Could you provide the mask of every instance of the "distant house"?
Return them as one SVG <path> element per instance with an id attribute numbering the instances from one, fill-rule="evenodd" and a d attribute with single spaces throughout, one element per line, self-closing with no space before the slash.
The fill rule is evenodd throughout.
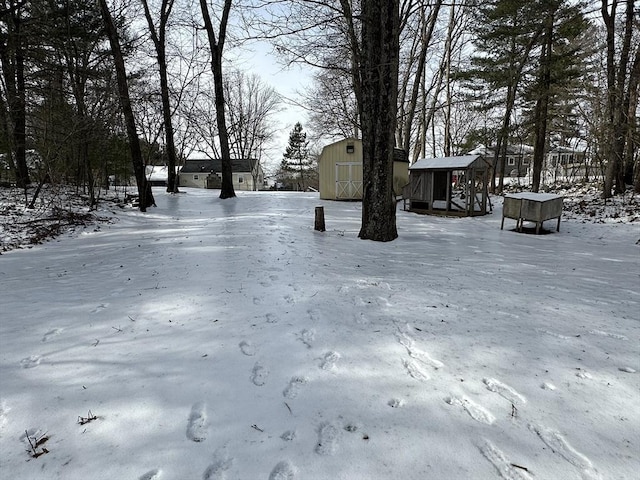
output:
<path id="1" fill-rule="evenodd" d="M 153 186 L 166 186 L 168 178 L 168 166 L 164 165 L 147 165 L 145 168 L 147 179 L 151 184 Z M 176 167 L 176 173 L 178 170 Z"/>
<path id="2" fill-rule="evenodd" d="M 521 144 L 522 145 L 507 145 L 506 150 L 506 162 L 504 172 L 505 176 L 518 177 L 526 176 L 532 163 L 533 155 L 533 147 Z M 496 150 L 496 146 L 488 146 L 480 145 L 468 153 L 470 155 L 481 155 L 493 166 L 495 162 Z M 498 159 L 497 166 L 493 169 L 496 176 L 500 171 L 501 159 Z"/>
<path id="3" fill-rule="evenodd" d="M 319 159 L 319 190 L 321 199 L 336 200 L 362 200 L 363 176 L 362 164 L 363 156 L 362 141 L 354 138 L 349 138 L 324 146 Z M 409 162 L 406 153 L 400 149 L 395 149 L 393 167 L 393 188 L 397 196 L 401 194 L 403 186 L 407 184 Z"/>
<path id="4" fill-rule="evenodd" d="M 488 184 L 490 165 L 481 155 L 467 155 L 465 156 L 422 159 L 417 161 L 409 168 L 410 174 L 410 183 L 403 188 L 402 193 L 406 208 L 408 202 L 409 210 L 420 213 L 436 214 L 458 216 L 470 216 L 483 215 L 487 213 L 488 194 Z"/>
<path id="5" fill-rule="evenodd" d="M 583 165 L 585 161 L 585 151 L 569 147 L 558 146 L 549 150 L 547 157 L 547 163 L 550 168 L 561 167 L 568 167 L 574 165 Z"/>
<path id="6" fill-rule="evenodd" d="M 222 180 L 222 163 L 221 159 L 186 159 L 179 173 L 179 186 L 184 187 L 209 188 L 220 188 Z M 256 190 L 262 188 L 264 183 L 264 173 L 259 163 L 254 160 L 246 159 L 232 159 L 233 185 L 235 190 Z M 254 175 L 257 180 L 254 185 Z"/>

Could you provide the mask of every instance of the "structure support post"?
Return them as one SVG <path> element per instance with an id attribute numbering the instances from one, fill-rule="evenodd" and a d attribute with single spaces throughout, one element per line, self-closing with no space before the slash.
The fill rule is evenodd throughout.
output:
<path id="1" fill-rule="evenodd" d="M 315 224 L 314 228 L 317 232 L 318 231 L 324 232 L 325 230 L 324 207 L 320 206 L 315 208 Z"/>

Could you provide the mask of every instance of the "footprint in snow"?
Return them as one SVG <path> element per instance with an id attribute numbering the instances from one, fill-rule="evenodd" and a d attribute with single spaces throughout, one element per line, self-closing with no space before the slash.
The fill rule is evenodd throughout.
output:
<path id="1" fill-rule="evenodd" d="M 597 330 L 590 330 L 589 333 L 593 335 L 597 335 L 611 338 L 619 340 L 627 340 L 627 337 L 623 335 L 608 332 Z"/>
<path id="2" fill-rule="evenodd" d="M 0 401 L 0 430 L 2 429 L 7 422 L 7 417 L 10 410 L 5 400 L 1 400 L 3 401 Z"/>
<path id="3" fill-rule="evenodd" d="M 251 381 L 257 386 L 263 386 L 266 382 L 266 380 L 269 374 L 269 370 L 259 362 L 254 365 L 251 376 Z"/>
<path id="4" fill-rule="evenodd" d="M 139 480 L 157 480 L 161 477 L 161 473 L 162 473 L 160 469 L 155 469 L 150 471 L 139 477 Z"/>
<path id="5" fill-rule="evenodd" d="M 91 311 L 92 314 L 96 314 L 107 308 L 108 304 L 103 304 L 105 303 L 98 305 L 95 309 Z"/>
<path id="6" fill-rule="evenodd" d="M 42 359 L 42 357 L 38 355 L 32 355 L 32 356 L 22 359 L 20 363 L 23 369 L 24 368 L 33 368 L 39 365 Z"/>
<path id="7" fill-rule="evenodd" d="M 462 407 L 473 419 L 481 423 L 484 423 L 489 425 L 494 423 L 495 418 L 488 410 L 465 397 L 448 397 L 444 401 L 451 405 Z"/>
<path id="8" fill-rule="evenodd" d="M 505 480 L 531 480 L 532 478 L 526 471 L 519 469 L 505 457 L 504 453 L 501 451 L 490 442 L 486 441 L 484 445 L 479 448 L 484 457 L 491 462 L 500 474 Z"/>
<path id="9" fill-rule="evenodd" d="M 267 313 L 266 315 L 266 319 L 267 323 L 271 323 L 273 324 L 278 323 L 279 319 L 278 316 L 272 313 Z"/>
<path id="10" fill-rule="evenodd" d="M 636 373 L 636 370 L 630 367 L 619 367 L 619 371 L 627 373 Z"/>
<path id="11" fill-rule="evenodd" d="M 394 408 L 399 408 L 405 405 L 405 401 L 402 399 L 394 398 L 390 400 L 389 400 L 387 404 L 391 407 Z"/>
<path id="12" fill-rule="evenodd" d="M 213 463 L 209 465 L 203 474 L 203 480 L 226 480 L 226 472 L 233 466 L 234 458 L 230 457 L 223 449 L 215 452 L 214 455 L 214 459 Z"/>
<path id="13" fill-rule="evenodd" d="M 536 433 L 541 440 L 555 453 L 559 455 L 580 470 L 580 474 L 584 480 L 602 480 L 601 476 L 595 469 L 590 459 L 581 453 L 574 449 L 560 433 L 550 428 L 538 425 L 529 424 L 529 428 L 532 432 Z"/>
<path id="14" fill-rule="evenodd" d="M 305 329 L 301 331 L 299 338 L 302 342 L 303 344 L 307 346 L 307 348 L 312 348 L 316 333 L 315 329 Z"/>
<path id="15" fill-rule="evenodd" d="M 417 380 L 424 381 L 429 380 L 429 375 L 422 369 L 418 363 L 412 360 L 405 361 L 402 362 L 409 375 L 413 378 Z"/>
<path id="16" fill-rule="evenodd" d="M 253 342 L 243 340 L 243 341 L 239 343 L 239 347 L 242 353 L 247 356 L 254 356 L 256 352 L 256 347 L 251 343 Z"/>
<path id="17" fill-rule="evenodd" d="M 333 455 L 337 452 L 338 446 L 338 442 L 340 434 L 340 430 L 334 425 L 330 423 L 323 423 L 318 430 L 318 442 L 315 451 L 321 455 Z"/>
<path id="18" fill-rule="evenodd" d="M 63 328 L 56 328 L 51 330 L 44 335 L 42 339 L 42 342 L 46 342 L 51 338 L 57 336 L 61 334 L 63 330 Z"/>
<path id="19" fill-rule="evenodd" d="M 295 439 L 297 434 L 295 430 L 287 430 L 289 431 L 285 431 L 280 437 L 282 440 L 287 441 L 292 441 Z"/>
<path id="20" fill-rule="evenodd" d="M 300 387 L 308 383 L 308 379 L 305 377 L 293 376 L 288 385 L 283 392 L 283 396 L 287 398 L 292 399 L 298 395 L 298 391 Z"/>
<path id="21" fill-rule="evenodd" d="M 415 346 L 415 340 L 409 335 L 401 331 L 396 334 L 397 341 L 406 349 L 409 356 L 437 370 L 444 367 L 443 363 L 436 359 L 431 357 L 428 353 L 420 349 Z"/>
<path id="22" fill-rule="evenodd" d="M 273 469 L 269 477 L 269 480 L 294 480 L 297 470 L 290 461 L 280 461 Z"/>
<path id="23" fill-rule="evenodd" d="M 337 361 L 341 358 L 340 354 L 334 351 L 330 351 L 325 353 L 321 360 L 320 367 L 324 370 L 330 370 L 335 368 Z"/>
<path id="24" fill-rule="evenodd" d="M 207 418 L 206 411 L 206 407 L 204 403 L 200 402 L 193 405 L 188 421 L 186 436 L 191 440 L 198 443 L 205 441 L 207 436 L 206 425 Z"/>
<path id="25" fill-rule="evenodd" d="M 484 378 L 483 381 L 487 387 L 487 389 L 500 395 L 510 402 L 515 405 L 522 404 L 526 403 L 526 398 L 511 387 L 495 379 L 491 378 Z"/>

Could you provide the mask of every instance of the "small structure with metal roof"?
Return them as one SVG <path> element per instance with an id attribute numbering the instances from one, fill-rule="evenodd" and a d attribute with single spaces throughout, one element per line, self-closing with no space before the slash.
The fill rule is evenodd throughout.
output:
<path id="1" fill-rule="evenodd" d="M 408 203 L 409 210 L 420 213 L 438 214 L 460 216 L 470 216 L 485 215 L 490 204 L 488 196 L 488 183 L 490 164 L 480 155 L 466 155 L 453 157 L 421 159 L 409 167 L 409 182 L 403 189 L 403 200 L 406 208 Z"/>

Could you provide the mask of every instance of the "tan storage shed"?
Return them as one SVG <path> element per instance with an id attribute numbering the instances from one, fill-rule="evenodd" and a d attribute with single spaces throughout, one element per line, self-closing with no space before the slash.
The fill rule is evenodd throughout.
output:
<path id="1" fill-rule="evenodd" d="M 361 139 L 348 138 L 328 145 L 324 147 L 319 159 L 319 190 L 321 199 L 334 200 L 361 200 L 363 187 L 362 164 L 363 152 Z M 403 150 L 397 148 L 394 155 L 393 176 L 393 188 L 397 195 L 401 195 L 402 187 L 407 184 L 409 175 L 408 170 L 409 165 L 407 156 Z"/>

